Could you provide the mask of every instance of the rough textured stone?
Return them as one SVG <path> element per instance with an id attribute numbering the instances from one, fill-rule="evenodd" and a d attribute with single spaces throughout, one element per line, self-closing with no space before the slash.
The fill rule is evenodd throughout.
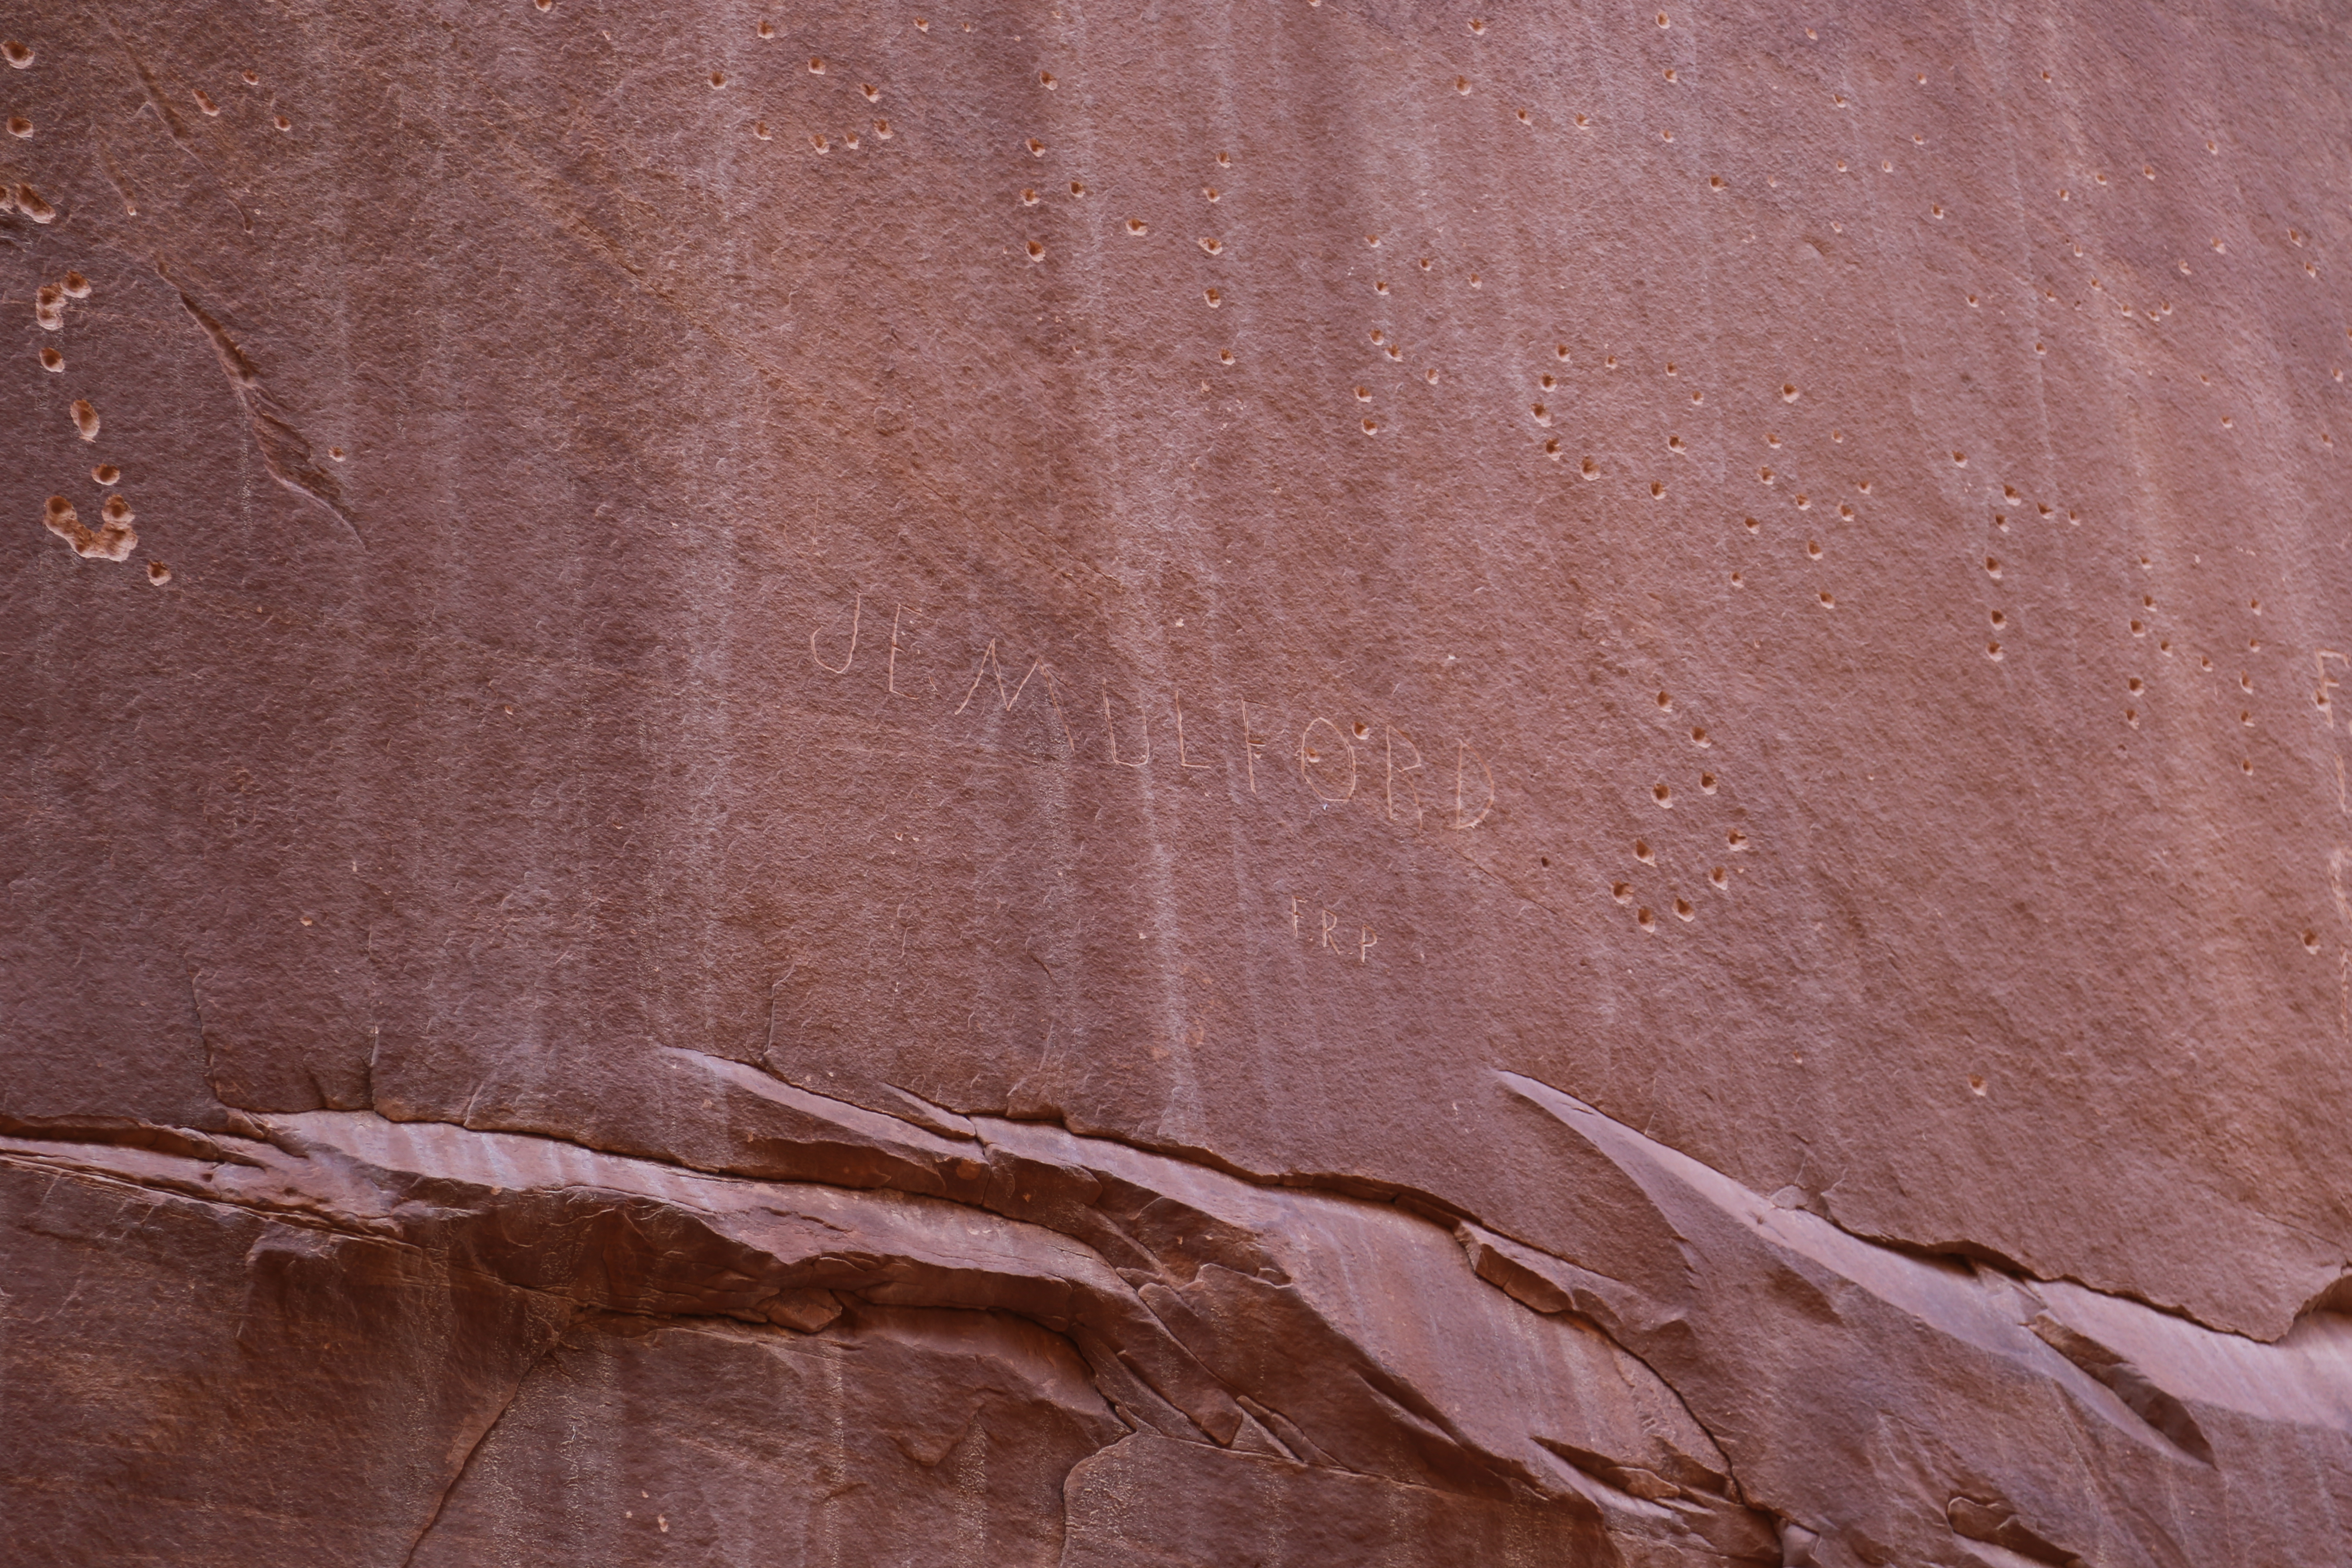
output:
<path id="1" fill-rule="evenodd" d="M 2352 36 L 2329 6 L 1439 8 L 1389 0 L 981 8 L 399 2 L 372 9 L 36 5 L 0 24 L 0 303 L 5 820 L 0 830 L 0 1463 L 9 1554 L 28 1562 L 1275 1564 L 2336 1564 L 2352 1512 L 2352 803 L 2347 780 Z"/>

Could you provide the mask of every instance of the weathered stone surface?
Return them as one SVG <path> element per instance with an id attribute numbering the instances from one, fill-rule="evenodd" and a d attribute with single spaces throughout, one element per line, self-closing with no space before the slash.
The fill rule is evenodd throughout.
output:
<path id="1" fill-rule="evenodd" d="M 1420 1563 L 2336 1564 L 2352 1506 L 2352 807 L 2347 788 L 2349 34 L 2328 7 L 1441 9 L 1382 0 L 972 9 L 401 3 L 369 10 L 36 5 L 0 24 L 0 343 L 6 823 L 0 830 L 0 1464 L 11 1554 L 36 1563 Z"/>

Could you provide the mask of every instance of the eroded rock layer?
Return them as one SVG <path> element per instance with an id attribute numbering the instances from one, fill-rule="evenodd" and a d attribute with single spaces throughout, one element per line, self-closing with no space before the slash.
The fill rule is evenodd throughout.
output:
<path id="1" fill-rule="evenodd" d="M 36 6 L 0 25 L 0 404 L 6 900 L 0 923 L 0 1529 L 26 1563 L 1069 1565 L 2338 1564 L 2352 1527 L 2352 805 L 2339 686 L 2351 664 L 2352 32 L 2329 8 L 1444 8 L 1385 0 L 967 9 L 505 0 L 488 7 Z"/>

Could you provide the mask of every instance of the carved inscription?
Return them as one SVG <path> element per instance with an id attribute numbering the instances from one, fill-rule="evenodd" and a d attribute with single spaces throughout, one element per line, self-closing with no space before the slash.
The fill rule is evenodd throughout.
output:
<path id="1" fill-rule="evenodd" d="M 1360 803 L 1391 823 L 1468 830 L 1484 824 L 1496 806 L 1496 790 L 1492 766 L 1466 737 L 1454 739 L 1451 767 L 1432 763 L 1412 734 L 1384 720 L 1336 718 L 1327 712 L 1277 721 L 1276 707 L 1236 696 L 1223 719 L 1238 726 L 1242 790 L 1257 796 L 1296 765 L 1295 786 L 1324 807 Z M 1055 748 L 1069 758 L 1138 771 L 1172 767 L 1180 774 L 1229 771 L 1234 754 L 1202 743 L 1201 726 L 1217 721 L 1217 702 L 1191 701 L 1172 684 L 1163 693 L 1097 679 L 1100 738 L 1082 740 L 1061 697 L 1065 677 L 1045 656 L 1009 657 L 1001 638 L 987 640 L 956 704 L 942 721 L 964 720 L 992 685 L 997 715 L 1012 715 L 1029 696 Z M 845 677 L 854 669 L 862 637 L 864 590 L 853 592 L 845 617 L 836 606 L 809 632 L 812 660 L 827 676 Z M 895 600 L 879 695 L 887 699 L 920 699 L 926 680 L 907 635 L 919 611 Z M 1175 741 L 1154 751 L 1154 727 Z M 1359 957 L 1376 941 L 1365 927 Z"/>
<path id="2" fill-rule="evenodd" d="M 1378 936 L 1371 927 L 1344 918 L 1337 911 L 1293 895 L 1289 899 L 1291 924 L 1294 935 L 1313 945 L 1318 952 L 1325 952 L 1368 967 L 1370 952 L 1378 944 Z"/>

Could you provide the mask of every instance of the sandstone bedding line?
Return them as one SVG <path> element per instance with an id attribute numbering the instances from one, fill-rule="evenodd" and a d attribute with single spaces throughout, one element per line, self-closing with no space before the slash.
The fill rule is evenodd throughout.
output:
<path id="1" fill-rule="evenodd" d="M 1046 1336 L 1005 1359 L 1085 1441 L 1067 1454 L 1067 1562 L 1120 1562 L 1118 1542 L 1205 1563 L 1236 1544 L 1181 1479 L 1204 1462 L 1264 1466 L 1235 1472 L 1308 1521 L 1328 1506 L 1386 1540 L 1353 1486 L 1412 1516 L 1412 1561 L 1639 1562 L 1917 1561 L 2196 1563 L 2256 1549 L 2268 1562 L 2326 1562 L 2334 1505 L 2295 1482 L 2301 1467 L 2344 1463 L 2352 1437 L 2352 1334 L 2325 1313 L 2268 1346 L 2074 1286 L 1877 1247 L 1757 1194 L 1549 1087 L 1512 1076 L 1508 1086 L 1628 1175 L 1679 1268 L 1643 1272 L 1605 1249 L 1545 1249 L 1432 1211 L 1239 1176 L 1051 1126 L 929 1110 L 934 1130 L 826 1100 L 721 1058 L 665 1051 L 640 1103 L 695 1104 L 690 1144 L 656 1110 L 628 1155 L 536 1135 L 337 1111 L 239 1117 L 239 1134 L 16 1135 L 1 1141 L 22 1215 L 102 1207 L 119 1230 L 142 1229 L 142 1210 L 230 1207 L 260 1226 L 242 1261 L 248 1299 L 301 1259 L 310 1291 L 365 1291 L 380 1254 L 396 1253 L 441 1289 L 528 1302 L 543 1325 L 489 1402 L 457 1425 L 415 1538 L 415 1562 L 465 1562 L 467 1550 L 526 1551 L 514 1517 L 482 1496 L 484 1466 L 511 1466 L 551 1364 L 618 1335 L 639 1359 L 679 1335 L 718 1336 L 740 1357 L 803 1339 L 855 1347 L 909 1312 L 1020 1321 Z M 1328 1562 L 1345 1543 L 1308 1528 L 1287 1562 Z M 70 1335 L 78 1310 L 68 1296 L 43 1331 Z M 709 1526 L 674 1503 L 668 1531 Z M 1115 1472 L 1120 1508 L 1092 1514 Z M 350 1342 L 332 1358 L 362 1363 L 375 1347 Z M 1169 1548 L 1160 1512 L 1187 1520 Z M 2129 1500 L 2176 1499 L 2160 1518 Z"/>

